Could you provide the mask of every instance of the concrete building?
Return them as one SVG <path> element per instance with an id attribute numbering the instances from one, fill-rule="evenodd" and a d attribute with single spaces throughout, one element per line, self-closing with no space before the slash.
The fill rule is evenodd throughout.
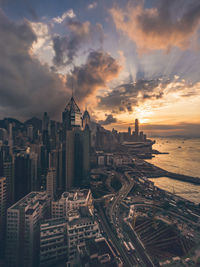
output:
<path id="1" fill-rule="evenodd" d="M 52 168 L 48 170 L 46 178 L 46 188 L 47 196 L 48 194 L 51 198 L 52 199 L 53 199 L 56 192 L 56 170 Z"/>
<path id="2" fill-rule="evenodd" d="M 0 177 L 0 259 L 2 255 L 3 257 L 5 245 L 5 240 L 6 222 L 6 213 L 8 201 L 7 192 L 7 188 L 6 177 Z"/>
<path id="3" fill-rule="evenodd" d="M 67 217 L 67 212 L 71 210 L 77 209 L 81 207 L 88 207 L 91 213 L 93 213 L 93 208 L 94 210 L 93 203 L 93 199 L 92 194 L 90 189 L 73 189 L 75 190 L 71 190 L 68 192 L 64 192 L 61 197 L 58 201 L 52 201 L 52 207 L 51 211 L 52 213 L 52 217 L 55 218 Z"/>
<path id="4" fill-rule="evenodd" d="M 82 247 L 78 246 L 77 266 L 84 267 L 91 267 L 95 266 L 108 267 L 121 267 L 124 265 L 121 261 L 116 255 L 110 245 L 107 241 L 106 239 L 101 237 L 101 238 L 96 239 L 87 241 L 85 247 Z"/>
<path id="5" fill-rule="evenodd" d="M 76 258 L 77 254 L 77 246 L 81 247 L 85 247 L 85 241 L 90 239 L 94 239 L 98 237 L 100 237 L 100 232 L 98 223 L 95 221 L 93 216 L 89 213 L 87 209 L 81 208 L 79 210 L 75 210 L 68 213 L 67 231 L 68 243 L 67 245 L 68 249 L 68 261 L 72 261 Z"/>
<path id="6" fill-rule="evenodd" d="M 30 192 L 30 193 L 10 207 L 7 211 L 7 222 L 6 245 L 6 266 L 21 267 L 32 267 L 38 265 L 39 245 L 39 234 L 40 230 L 39 225 L 41 219 L 49 217 L 50 205 L 50 200 L 46 193 L 47 192 Z"/>
<path id="7" fill-rule="evenodd" d="M 46 220 L 40 224 L 40 266 L 57 266 L 66 262 L 67 260 L 67 234 L 66 236 L 67 229 L 66 227 L 67 223 L 65 219 L 64 218 L 61 218 L 57 219 L 52 219 Z"/>

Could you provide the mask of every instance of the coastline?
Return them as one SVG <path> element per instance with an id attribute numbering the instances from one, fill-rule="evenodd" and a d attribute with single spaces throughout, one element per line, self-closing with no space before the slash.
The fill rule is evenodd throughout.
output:
<path id="1" fill-rule="evenodd" d="M 172 179 L 179 180 L 184 182 L 188 182 L 193 184 L 200 185 L 200 178 L 198 177 L 194 177 L 181 174 L 173 173 L 174 172 L 169 172 L 155 165 L 145 161 L 145 165 L 146 164 L 150 165 L 155 172 L 151 173 L 153 172 L 146 173 L 148 179 L 149 178 L 159 178 L 164 176 Z"/>

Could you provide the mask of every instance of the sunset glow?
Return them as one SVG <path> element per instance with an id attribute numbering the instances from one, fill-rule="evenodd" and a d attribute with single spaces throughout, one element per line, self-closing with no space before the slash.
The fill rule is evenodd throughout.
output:
<path id="1" fill-rule="evenodd" d="M 170 125 L 185 125 L 182 129 L 182 133 L 189 131 L 196 134 L 192 129 L 200 129 L 200 65 L 199 44 L 200 16 L 195 12 L 199 7 L 198 1 L 193 0 L 191 6 L 187 1 L 181 0 L 181 10 L 179 6 L 179 1 L 172 1 L 168 7 L 164 2 L 148 1 L 137 1 L 133 3 L 128 1 L 123 5 L 117 0 L 108 2 L 103 1 L 89 2 L 83 6 L 81 1 L 75 2 L 69 0 L 67 4 L 61 1 L 59 5 L 53 0 L 51 7 L 36 1 L 30 10 L 24 5 L 16 7 L 14 3 L 3 2 L 0 15 L 3 22 L 0 29 L 3 39 L 2 62 L 8 62 L 1 67 L 6 68 L 2 85 L 0 106 L 1 116 L 14 114 L 22 120 L 29 116 L 41 116 L 41 112 L 45 108 L 53 118 L 60 120 L 59 115 L 71 93 L 73 79 L 73 88 L 76 99 L 82 109 L 86 107 L 90 112 L 94 121 L 100 122 L 108 129 L 127 130 L 127 125 L 131 125 L 135 118 L 139 118 L 141 124 L 148 125 L 161 125 L 168 125 L 167 134 L 171 131 Z M 11 53 L 22 60 L 12 62 Z M 20 37 L 17 32 L 21 32 L 21 26 L 26 34 Z M 6 23 L 10 25 L 9 31 L 3 31 Z M 43 99 L 48 95 L 51 99 L 50 103 Z M 23 96 L 22 104 L 17 104 L 20 96 Z M 33 86 L 32 79 L 37 79 L 37 84 Z M 26 117 L 24 111 L 25 105 L 27 110 Z M 7 97 L 6 89 L 11 97 Z M 11 104 L 15 98 L 15 105 Z"/>

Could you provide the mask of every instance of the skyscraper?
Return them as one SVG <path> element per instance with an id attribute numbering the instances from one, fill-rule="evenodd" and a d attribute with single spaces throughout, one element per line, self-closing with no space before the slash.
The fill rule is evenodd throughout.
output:
<path id="1" fill-rule="evenodd" d="M 49 117 L 47 113 L 48 112 L 44 112 L 42 123 L 42 131 L 48 131 L 49 129 L 50 118 Z"/>
<path id="2" fill-rule="evenodd" d="M 51 197 L 53 199 L 54 196 L 56 192 L 56 170 L 52 168 L 50 168 L 47 173 L 46 180 L 46 189 L 47 195 Z"/>
<path id="3" fill-rule="evenodd" d="M 85 129 L 86 125 L 90 126 L 90 116 L 87 110 L 87 108 L 84 112 L 82 122 L 83 129 Z"/>
<path id="4" fill-rule="evenodd" d="M 72 186 L 81 186 L 83 181 L 87 176 L 89 172 L 90 164 L 90 131 L 88 125 L 90 121 L 90 117 L 88 112 L 84 112 L 85 116 L 83 120 L 84 124 L 84 131 L 81 130 L 82 123 L 81 116 L 81 112 L 73 97 L 72 96 L 63 113 L 63 131 L 65 132 L 64 136 L 65 152 L 64 154 L 66 166 L 65 173 L 65 190 L 69 190 Z"/>
<path id="5" fill-rule="evenodd" d="M 131 127 L 129 125 L 128 130 L 128 135 L 131 136 Z"/>
<path id="6" fill-rule="evenodd" d="M 135 119 L 135 134 L 137 138 L 139 135 L 139 123 L 138 119 Z"/>
<path id="7" fill-rule="evenodd" d="M 31 162 L 30 155 L 24 151 L 15 155 L 14 166 L 14 201 L 17 201 L 23 197 L 31 191 Z"/>

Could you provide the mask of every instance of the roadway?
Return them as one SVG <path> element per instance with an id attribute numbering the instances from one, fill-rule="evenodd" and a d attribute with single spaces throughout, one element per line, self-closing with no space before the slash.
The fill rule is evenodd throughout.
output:
<path id="1" fill-rule="evenodd" d="M 111 227 L 103 208 L 100 203 L 96 203 L 96 207 L 98 211 L 98 215 L 97 213 L 98 219 L 99 219 L 104 232 L 105 232 L 108 238 L 109 239 L 110 239 L 117 252 L 121 258 L 124 264 L 124 266 L 129 267 L 131 267 L 135 265 L 135 262 L 132 262 L 130 258 L 127 254 L 127 252 L 123 245 L 122 247 L 121 245 L 118 238 L 117 237 L 115 232 L 114 232 L 112 227 Z"/>
<path id="2" fill-rule="evenodd" d="M 120 219 L 121 219 L 119 215 L 119 206 L 122 201 L 126 198 L 132 189 L 134 185 L 134 181 L 126 171 L 123 180 L 124 182 L 122 187 L 116 196 L 110 208 L 109 214 L 110 216 L 111 222 L 117 231 L 119 235 L 121 232 L 123 237 L 124 229 L 122 228 L 122 224 L 119 224 Z M 142 243 L 139 239 L 136 233 L 132 227 L 129 224 L 129 227 L 131 227 L 131 232 L 130 230 L 131 236 L 131 240 L 128 233 L 127 235 L 126 233 L 126 239 L 128 239 L 128 241 L 132 242 L 134 246 L 135 247 L 140 259 L 141 259 L 145 266 L 151 266 L 153 267 L 154 265 L 146 251 Z M 129 255 L 130 260 L 134 263 L 136 264 L 137 260 L 136 256 L 132 254 L 133 255 Z"/>

